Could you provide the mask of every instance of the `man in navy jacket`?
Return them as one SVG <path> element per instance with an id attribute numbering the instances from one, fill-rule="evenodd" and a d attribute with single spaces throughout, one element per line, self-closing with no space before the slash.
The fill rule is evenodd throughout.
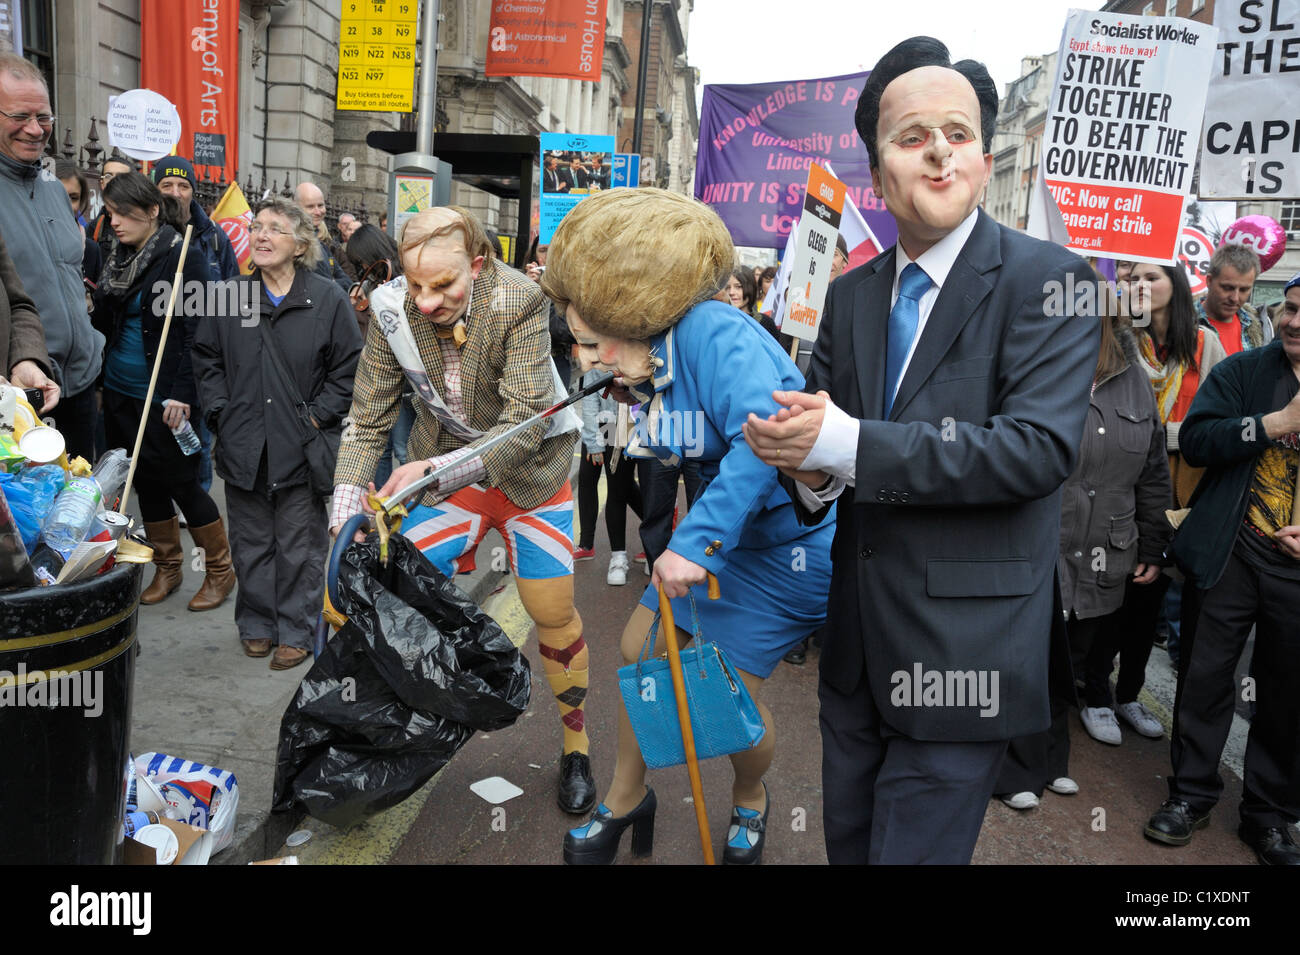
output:
<path id="1" fill-rule="evenodd" d="M 1189 464 L 1207 468 L 1190 503 L 1192 509 L 1178 530 L 1173 553 L 1189 581 L 1182 609 L 1182 647 L 1171 750 L 1170 797 L 1146 824 L 1146 837 L 1168 845 L 1182 846 L 1204 825 L 1223 788 L 1217 767 L 1231 726 L 1236 695 L 1235 669 L 1252 627 L 1256 633 L 1252 673 L 1256 709 L 1247 740 L 1239 834 L 1264 864 L 1300 865 L 1300 852 L 1287 826 L 1300 820 L 1300 647 L 1297 614 L 1300 603 L 1300 503 L 1296 489 L 1300 458 L 1300 277 L 1288 282 L 1277 339 L 1266 346 L 1234 354 L 1216 366 L 1201 386 L 1179 432 L 1181 452 Z"/>

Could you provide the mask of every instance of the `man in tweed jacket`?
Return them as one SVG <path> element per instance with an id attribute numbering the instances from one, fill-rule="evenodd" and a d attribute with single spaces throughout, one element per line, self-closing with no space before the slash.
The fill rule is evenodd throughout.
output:
<path id="1" fill-rule="evenodd" d="M 535 283 L 495 261 L 482 226 L 465 210 L 448 207 L 426 211 L 407 222 L 399 239 L 404 275 L 392 288 L 405 287 L 404 314 L 422 368 L 402 367 L 391 344 L 401 317 L 377 309 L 357 371 L 351 419 L 340 448 L 331 518 L 335 534 L 350 515 L 370 508 L 363 498 L 398 414 L 404 375 L 421 395 L 408 446 L 409 463 L 395 470 L 378 495 L 387 498 L 425 474 L 429 466 L 458 465 L 436 488 L 426 491 L 402 531 L 446 575 L 473 570 L 475 548 L 489 529 L 496 528 L 505 540 L 521 600 L 538 628 L 540 653 L 565 726 L 559 804 L 567 812 L 585 813 L 595 802 L 584 721 L 588 655 L 573 597 L 573 497 L 568 479 L 576 431 L 548 435 L 546 422 L 478 456 L 473 447 L 550 406 L 556 400 L 546 301 Z"/>

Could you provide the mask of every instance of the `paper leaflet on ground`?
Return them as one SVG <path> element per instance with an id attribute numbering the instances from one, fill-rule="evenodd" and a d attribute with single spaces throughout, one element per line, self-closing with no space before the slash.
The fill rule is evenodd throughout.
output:
<path id="1" fill-rule="evenodd" d="M 433 385 L 418 351 L 405 311 L 407 285 L 405 277 L 399 277 L 373 290 L 370 297 L 371 309 L 403 373 L 434 416 L 447 432 L 460 440 L 471 443 L 483 437 L 485 433 L 475 429 L 451 411 Z M 571 407 L 551 417 L 548 423 L 547 437 L 580 429 L 581 420 Z M 560 402 L 568 393 L 552 361 L 550 365 L 553 382 L 552 404 Z"/>

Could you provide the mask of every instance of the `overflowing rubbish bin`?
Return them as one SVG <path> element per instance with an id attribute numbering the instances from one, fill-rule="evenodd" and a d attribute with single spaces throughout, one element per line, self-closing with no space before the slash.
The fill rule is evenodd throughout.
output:
<path id="1" fill-rule="evenodd" d="M 0 864 L 108 864 L 121 861 L 126 774 L 128 761 L 141 563 L 119 562 L 108 571 L 83 581 L 0 593 L 0 802 L 6 822 L 0 828 Z"/>

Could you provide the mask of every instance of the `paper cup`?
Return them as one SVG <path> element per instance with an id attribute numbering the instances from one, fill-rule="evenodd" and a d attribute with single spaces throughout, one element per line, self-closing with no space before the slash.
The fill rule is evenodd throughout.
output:
<path id="1" fill-rule="evenodd" d="M 165 825 L 159 824 L 151 824 L 139 828 L 135 833 L 134 838 L 137 842 L 151 847 L 155 849 L 158 865 L 171 865 L 175 860 L 179 850 L 179 842 L 175 833 Z"/>
<path id="2" fill-rule="evenodd" d="M 150 777 L 139 774 L 136 781 L 136 805 L 138 810 L 147 812 L 162 813 L 168 808 L 166 801 L 159 789 Z"/>
<path id="3" fill-rule="evenodd" d="M 66 447 L 64 438 L 59 431 L 51 427 L 42 425 L 28 429 L 19 440 L 19 449 L 28 460 L 36 464 L 48 464 L 57 460 L 64 452 Z"/>

